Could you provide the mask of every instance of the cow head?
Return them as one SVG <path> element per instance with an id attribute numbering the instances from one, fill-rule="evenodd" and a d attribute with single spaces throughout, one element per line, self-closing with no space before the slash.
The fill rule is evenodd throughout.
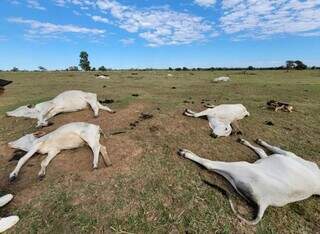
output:
<path id="1" fill-rule="evenodd" d="M 220 137 L 225 137 L 229 136 L 232 132 L 232 128 L 230 124 L 225 123 L 216 118 L 212 117 L 208 117 L 209 123 L 209 125 L 212 130 L 211 136 L 215 138 Z"/>
<path id="2" fill-rule="evenodd" d="M 37 109 L 26 105 L 27 106 L 22 106 L 12 111 L 5 113 L 8 115 L 6 116 L 20 117 L 36 118 L 35 119 L 37 118 L 39 113 Z"/>
<path id="3" fill-rule="evenodd" d="M 9 142 L 8 144 L 11 148 L 18 149 L 28 152 L 32 147 L 35 141 L 39 138 L 47 134 L 43 131 L 38 131 L 33 133 L 32 133 L 24 136 L 15 141 Z"/>
<path id="4" fill-rule="evenodd" d="M 228 124 L 229 125 L 222 124 L 224 125 L 220 124 L 222 125 L 216 125 L 212 130 L 211 136 L 215 138 L 220 137 L 225 137 L 229 136 L 232 132 L 232 129 L 230 125 Z"/>
<path id="5" fill-rule="evenodd" d="M 31 148 L 32 147 L 34 142 L 37 138 L 32 134 L 28 134 L 24 136 L 15 141 L 9 142 L 8 144 L 11 148 L 18 149 L 28 152 Z"/>

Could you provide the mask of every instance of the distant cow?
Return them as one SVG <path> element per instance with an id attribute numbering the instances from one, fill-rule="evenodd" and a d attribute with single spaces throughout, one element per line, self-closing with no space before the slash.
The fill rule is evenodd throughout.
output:
<path id="1" fill-rule="evenodd" d="M 27 152 L 18 162 L 17 166 L 10 175 L 10 180 L 14 180 L 18 175 L 21 168 L 35 153 L 48 154 L 48 156 L 41 162 L 41 169 L 38 175 L 40 179 L 45 176 L 46 168 L 52 159 L 63 150 L 74 149 L 86 144 L 90 147 L 94 155 L 93 162 L 93 167 L 94 169 L 98 168 L 99 153 L 101 152 L 106 165 L 110 167 L 111 162 L 106 150 L 106 147 L 100 144 L 100 134 L 102 131 L 100 127 L 96 125 L 82 122 L 78 122 L 65 125 L 48 134 L 44 132 L 37 132 L 33 134 L 29 134 L 15 141 L 9 143 L 10 148 L 19 149 Z M 75 164 L 78 162 L 69 162 Z"/>
<path id="2" fill-rule="evenodd" d="M 226 82 L 230 80 L 230 78 L 228 77 L 217 77 L 219 78 L 215 78 L 214 81 L 215 82 Z"/>
<path id="3" fill-rule="evenodd" d="M 19 221 L 19 217 L 17 216 L 8 216 L 10 217 L 0 218 L 0 233 L 1 233 L 7 230 L 13 226 Z M 13 198 L 13 195 L 9 194 L 0 197 L 0 207 L 2 207 L 9 203 Z"/>
<path id="4" fill-rule="evenodd" d="M 84 109 L 89 105 L 94 112 L 94 116 L 97 117 L 98 115 L 99 109 L 105 110 L 111 113 L 116 113 L 108 107 L 101 105 L 97 99 L 97 94 L 74 90 L 71 91 L 66 91 L 60 94 L 53 99 L 52 100 L 40 103 L 34 106 L 24 106 L 20 107 L 15 110 L 5 113 L 9 116 L 20 117 L 26 117 L 31 118 L 38 119 L 37 127 L 42 127 L 48 125 L 48 120 L 54 116 L 60 113 L 67 112 L 72 112 Z"/>
<path id="5" fill-rule="evenodd" d="M 252 149 L 257 153 L 260 159 L 253 163 L 243 162 L 229 162 L 213 161 L 202 158 L 187 150 L 179 150 L 178 154 L 198 163 L 207 169 L 215 172 L 226 178 L 235 189 L 242 197 L 258 206 L 259 209 L 256 218 L 252 221 L 248 221 L 237 213 L 234 208 L 232 201 L 229 199 L 230 204 L 233 211 L 239 218 L 249 224 L 254 225 L 258 223 L 262 218 L 267 207 L 272 206 L 281 207 L 289 203 L 303 200 L 308 198 L 313 195 L 320 195 L 320 171 L 318 166 L 314 163 L 303 159 L 291 152 L 283 150 L 277 147 L 272 146 L 261 140 L 257 140 L 257 143 L 263 146 L 274 154 L 268 156 L 263 149 L 254 146 L 245 140 L 241 140 L 240 142 Z"/>
<path id="6" fill-rule="evenodd" d="M 210 128 L 212 129 L 212 136 L 214 137 L 229 136 L 232 132 L 232 128 L 231 123 L 235 123 L 239 120 L 243 119 L 245 117 L 250 115 L 246 108 L 241 104 L 222 104 L 224 105 L 213 106 L 201 112 L 197 113 L 192 111 L 188 109 L 185 110 L 184 115 L 197 118 L 199 117 L 206 116 L 208 119 Z"/>

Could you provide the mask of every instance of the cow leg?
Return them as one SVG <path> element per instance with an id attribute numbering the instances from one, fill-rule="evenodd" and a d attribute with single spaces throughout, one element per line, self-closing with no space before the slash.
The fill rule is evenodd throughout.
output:
<path id="1" fill-rule="evenodd" d="M 51 151 L 47 154 L 49 155 L 41 162 L 41 168 L 38 174 L 38 178 L 40 179 L 44 178 L 46 173 L 46 169 L 49 164 L 59 152 L 60 151 Z"/>
<path id="2" fill-rule="evenodd" d="M 223 162 L 213 161 L 206 159 L 202 158 L 188 150 L 183 149 L 179 149 L 178 152 L 179 155 L 191 160 L 205 167 L 206 169 L 211 170 L 222 170 L 226 169 L 228 165 L 227 165 L 228 163 Z"/>
<path id="3" fill-rule="evenodd" d="M 94 157 L 93 162 L 93 169 L 97 169 L 98 167 L 99 155 L 101 146 L 100 148 L 100 144 L 98 144 L 91 147 L 91 148 L 93 152 Z"/>
<path id="4" fill-rule="evenodd" d="M 17 165 L 13 172 L 10 173 L 9 179 L 12 181 L 17 177 L 20 170 L 25 163 L 36 153 L 38 149 L 37 147 L 34 147 L 26 154 L 19 160 Z"/>
<path id="5" fill-rule="evenodd" d="M 101 145 L 100 144 L 100 148 L 102 156 L 103 159 L 105 164 L 107 167 L 112 165 L 112 163 L 108 154 L 105 146 Z"/>
<path id="6" fill-rule="evenodd" d="M 100 109 L 103 110 L 107 111 L 111 113 L 116 113 L 116 112 L 108 107 L 101 104 L 97 101 L 97 104 Z"/>
<path id="7" fill-rule="evenodd" d="M 294 155 L 295 154 L 289 151 L 282 150 L 281 148 L 274 146 L 269 145 L 269 144 L 262 140 L 260 139 L 258 139 L 256 140 L 257 144 L 258 144 L 265 147 L 267 149 L 274 153 L 280 154 L 288 156 Z"/>
<path id="8" fill-rule="evenodd" d="M 93 169 L 97 169 L 98 168 L 98 164 L 100 151 L 101 146 L 99 140 L 100 140 L 100 136 L 98 133 L 96 137 L 91 136 L 86 139 L 85 140 L 91 149 L 93 153 Z"/>
<path id="9" fill-rule="evenodd" d="M 90 100 L 86 100 L 94 112 L 94 116 L 97 117 L 98 117 L 99 113 L 99 107 L 97 103 L 98 103 L 95 99 L 95 101 Z"/>
<path id="10" fill-rule="evenodd" d="M 239 139 L 241 140 L 239 142 L 244 145 L 248 147 L 254 151 L 260 158 L 264 158 L 268 157 L 268 156 L 263 149 L 262 149 L 258 147 L 253 146 L 252 144 L 247 141 L 243 139 Z"/>
<path id="11" fill-rule="evenodd" d="M 201 112 L 194 112 L 188 109 L 186 109 L 184 113 L 184 115 L 197 118 L 203 116 L 207 116 L 208 112 L 208 109 Z"/>
<path id="12" fill-rule="evenodd" d="M 44 120 L 47 121 L 51 118 L 60 113 L 61 113 L 61 109 L 55 108 L 51 109 L 44 117 Z"/>

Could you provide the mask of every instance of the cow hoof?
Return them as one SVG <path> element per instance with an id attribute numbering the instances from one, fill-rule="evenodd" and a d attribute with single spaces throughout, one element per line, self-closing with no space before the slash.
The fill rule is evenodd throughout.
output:
<path id="1" fill-rule="evenodd" d="M 244 144 L 245 140 L 241 138 L 238 138 L 237 141 L 242 144 Z"/>
<path id="2" fill-rule="evenodd" d="M 181 149 L 178 149 L 177 154 L 180 156 L 185 156 L 185 150 Z"/>
<path id="3" fill-rule="evenodd" d="M 39 174 L 38 176 L 38 180 L 41 181 L 45 178 L 45 174 Z"/>
<path id="4" fill-rule="evenodd" d="M 260 139 L 256 139 L 256 141 L 255 142 L 260 145 L 262 142 L 262 140 Z"/>
<path id="5" fill-rule="evenodd" d="M 110 112 L 113 114 L 118 113 L 115 111 Z"/>
<path id="6" fill-rule="evenodd" d="M 212 133 L 209 135 L 215 139 L 218 137 L 216 134 Z"/>
<path id="7" fill-rule="evenodd" d="M 15 174 L 11 175 L 10 174 L 9 181 L 11 182 L 15 181 L 17 177 L 17 175 Z"/>
<path id="8" fill-rule="evenodd" d="M 98 166 L 93 166 L 93 170 L 97 170 L 98 168 Z"/>

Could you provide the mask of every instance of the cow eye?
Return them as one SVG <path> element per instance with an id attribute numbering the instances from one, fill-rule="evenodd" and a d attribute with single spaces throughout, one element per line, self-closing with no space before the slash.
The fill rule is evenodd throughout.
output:
<path id="1" fill-rule="evenodd" d="M 228 131 L 228 128 L 225 128 L 225 131 Z"/>

